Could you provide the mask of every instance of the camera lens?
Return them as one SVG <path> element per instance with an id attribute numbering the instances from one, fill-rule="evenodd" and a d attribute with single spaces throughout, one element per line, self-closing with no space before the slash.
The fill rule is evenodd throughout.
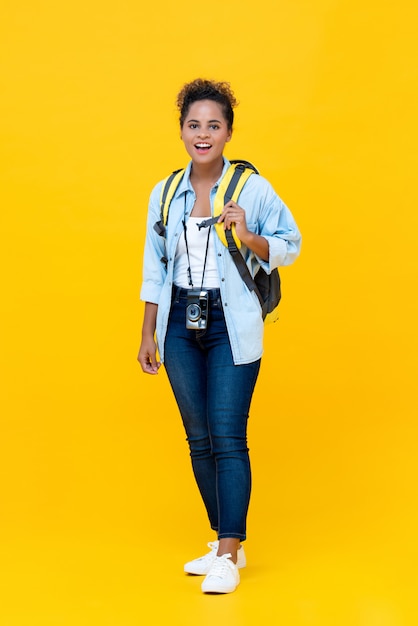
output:
<path id="1" fill-rule="evenodd" d="M 199 305 L 195 304 L 190 304 L 187 308 L 187 315 L 190 321 L 194 322 L 199 320 L 201 316 L 201 309 Z"/>

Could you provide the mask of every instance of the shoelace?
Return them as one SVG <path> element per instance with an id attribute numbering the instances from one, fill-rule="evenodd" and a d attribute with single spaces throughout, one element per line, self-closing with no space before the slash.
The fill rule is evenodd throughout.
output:
<path id="1" fill-rule="evenodd" d="M 232 561 L 228 562 L 232 555 L 228 553 L 216 558 L 207 576 L 214 576 L 222 578 L 231 570 Z"/>
<path id="2" fill-rule="evenodd" d="M 212 561 L 210 560 L 214 559 L 214 553 L 218 548 L 218 544 L 214 542 L 210 542 L 206 545 L 212 550 L 210 552 L 203 556 L 197 559 L 196 560 L 200 562 Z"/>

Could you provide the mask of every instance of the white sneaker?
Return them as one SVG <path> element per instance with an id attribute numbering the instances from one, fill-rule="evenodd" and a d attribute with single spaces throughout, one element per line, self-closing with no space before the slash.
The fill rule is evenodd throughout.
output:
<path id="1" fill-rule="evenodd" d="M 197 575 L 207 575 L 216 558 L 219 542 L 218 540 L 207 544 L 210 549 L 210 552 L 203 556 L 186 563 L 183 570 L 187 573 Z M 238 550 L 237 568 L 243 568 L 246 566 L 246 558 L 243 545 L 242 544 Z"/>
<path id="2" fill-rule="evenodd" d="M 216 558 L 209 572 L 202 583 L 201 588 L 204 593 L 229 593 L 234 592 L 240 581 L 240 577 L 238 568 L 231 559 L 231 554 L 228 553 Z"/>

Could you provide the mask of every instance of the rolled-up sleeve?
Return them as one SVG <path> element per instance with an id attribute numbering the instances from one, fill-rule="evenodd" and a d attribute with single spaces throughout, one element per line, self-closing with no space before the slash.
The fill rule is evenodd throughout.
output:
<path id="1" fill-rule="evenodd" d="M 267 273 L 271 273 L 275 268 L 293 263 L 300 253 L 301 243 L 301 235 L 294 219 L 290 211 L 282 200 L 273 192 L 274 195 L 269 200 L 266 206 L 261 209 L 260 222 L 260 234 L 269 242 L 269 258 L 268 262 L 258 257 L 257 258 L 260 264 Z"/>

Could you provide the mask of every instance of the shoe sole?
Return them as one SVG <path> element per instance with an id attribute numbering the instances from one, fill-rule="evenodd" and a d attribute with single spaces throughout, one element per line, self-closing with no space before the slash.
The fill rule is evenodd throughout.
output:
<path id="1" fill-rule="evenodd" d="M 203 593 L 217 594 L 221 594 L 230 593 L 234 592 L 238 586 L 239 582 L 234 586 L 232 587 L 225 587 L 221 589 L 221 588 L 214 586 L 216 585 L 204 587 L 203 583 L 201 588 Z"/>
<path id="2" fill-rule="evenodd" d="M 203 589 L 202 587 L 202 592 L 208 594 L 222 594 L 231 593 L 235 591 L 238 585 L 235 586 L 231 588 L 227 588 L 221 589 L 213 587 L 214 588 L 207 588 Z"/>
<path id="3" fill-rule="evenodd" d="M 190 569 L 188 569 L 184 568 L 184 572 L 187 574 L 195 576 L 204 576 L 208 574 L 210 569 L 210 568 L 204 572 L 200 571 L 199 572 L 195 570 L 193 571 Z M 238 569 L 242 569 L 247 566 L 245 565 L 247 564 L 242 565 L 238 565 L 237 563 L 237 567 Z"/>

